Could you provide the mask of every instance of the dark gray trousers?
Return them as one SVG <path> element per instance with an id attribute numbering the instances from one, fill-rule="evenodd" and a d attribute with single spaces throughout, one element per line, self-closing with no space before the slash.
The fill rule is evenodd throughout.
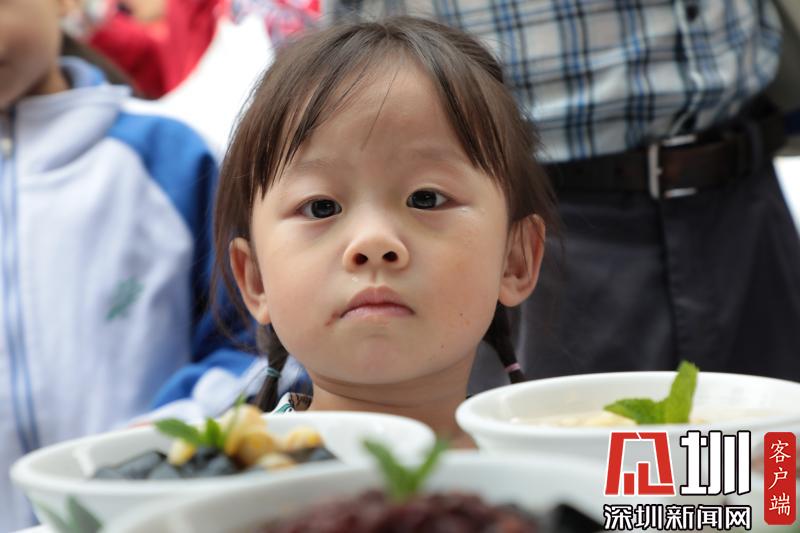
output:
<path id="1" fill-rule="evenodd" d="M 770 163 L 751 177 L 730 181 L 724 186 L 684 197 L 655 201 L 643 193 L 559 192 L 560 210 L 564 225 L 563 250 L 557 241 L 548 242 L 547 259 L 537 288 L 528 300 L 512 312 L 513 338 L 519 360 L 528 378 L 612 371 L 675 369 L 682 358 L 694 362 L 703 370 L 756 374 L 800 381 L 800 240 Z M 492 350 L 484 346 L 479 351 L 470 386 L 471 393 L 508 383 Z"/>

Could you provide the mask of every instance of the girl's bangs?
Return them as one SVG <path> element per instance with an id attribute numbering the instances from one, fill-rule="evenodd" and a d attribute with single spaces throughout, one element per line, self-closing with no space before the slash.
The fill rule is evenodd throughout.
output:
<path id="1" fill-rule="evenodd" d="M 354 34 L 351 38 L 323 50 L 312 65 L 297 65 L 297 69 L 308 68 L 316 74 L 298 79 L 292 97 L 287 101 L 282 121 L 273 128 L 275 154 L 279 154 L 266 171 L 254 174 L 262 195 L 282 174 L 302 145 L 316 128 L 338 112 L 355 103 L 360 89 L 382 73 L 403 67 L 403 61 L 412 61 L 425 72 L 437 88 L 442 107 L 469 160 L 507 190 L 507 176 L 509 167 L 502 157 L 509 151 L 502 144 L 510 138 L 501 124 L 510 123 L 506 105 L 498 105 L 492 101 L 503 93 L 498 82 L 478 68 L 465 64 L 459 52 L 441 43 L 416 43 L 417 35 L 372 35 Z M 438 54 L 422 53 L 421 50 L 437 50 Z"/>

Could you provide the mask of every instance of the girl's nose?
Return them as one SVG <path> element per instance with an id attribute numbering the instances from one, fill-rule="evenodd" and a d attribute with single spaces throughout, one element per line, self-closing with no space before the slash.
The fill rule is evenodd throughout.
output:
<path id="1" fill-rule="evenodd" d="M 388 228 L 379 226 L 374 226 L 363 231 L 350 243 L 344 255 L 344 266 L 349 271 L 356 271 L 365 268 L 369 269 L 388 268 L 393 270 L 404 268 L 408 263 L 409 256 L 408 249 L 400 238 Z"/>

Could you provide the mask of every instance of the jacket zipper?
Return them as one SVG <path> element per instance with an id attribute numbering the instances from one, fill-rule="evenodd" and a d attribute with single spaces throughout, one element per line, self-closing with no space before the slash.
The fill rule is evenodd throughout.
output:
<path id="1" fill-rule="evenodd" d="M 0 216 L 2 216 L 0 250 L 3 290 L 3 311 L 6 346 L 10 360 L 11 399 L 18 439 L 23 452 L 27 453 L 39 446 L 36 424 L 34 417 L 32 394 L 24 353 L 24 344 L 18 274 L 16 264 L 18 260 L 16 230 L 16 186 L 14 172 L 14 155 L 13 116 L 8 113 L 0 113 Z"/>
<path id="2" fill-rule="evenodd" d="M 0 116 L 0 122 L 4 126 L 2 129 L 2 137 L 0 137 L 0 151 L 4 160 L 8 163 L 10 162 L 13 151 L 13 141 L 11 129 L 11 121 L 9 115 L 3 112 Z"/>

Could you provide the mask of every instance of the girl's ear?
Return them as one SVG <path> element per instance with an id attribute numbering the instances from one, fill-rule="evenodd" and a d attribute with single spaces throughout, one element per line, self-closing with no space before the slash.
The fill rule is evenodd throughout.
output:
<path id="1" fill-rule="evenodd" d="M 270 323 L 266 294 L 263 283 L 254 258 L 251 253 L 249 242 L 243 238 L 236 238 L 231 243 L 229 249 L 230 264 L 238 287 L 243 300 L 250 313 L 260 324 L 265 325 Z"/>
<path id="2" fill-rule="evenodd" d="M 523 302 L 533 291 L 537 283 L 544 252 L 545 233 L 546 229 L 544 222 L 539 215 L 531 215 L 516 223 L 509 234 L 504 270 L 500 285 L 498 300 L 507 307 L 513 307 Z"/>

